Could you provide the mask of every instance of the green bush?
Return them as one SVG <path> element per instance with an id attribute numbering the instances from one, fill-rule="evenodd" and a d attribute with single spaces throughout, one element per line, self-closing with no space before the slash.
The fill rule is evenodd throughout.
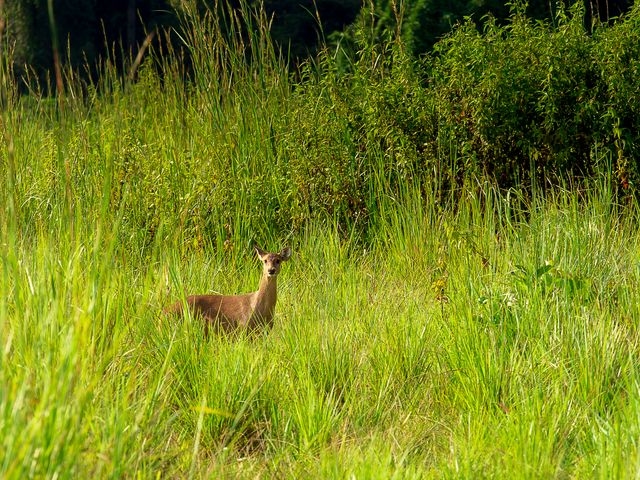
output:
<path id="1" fill-rule="evenodd" d="M 321 52 L 316 63 L 308 65 L 294 92 L 283 126 L 282 151 L 290 166 L 296 219 L 328 215 L 341 223 L 376 224 L 380 211 L 381 192 L 394 199 L 409 183 L 420 183 L 424 192 L 436 192 L 439 199 L 450 198 L 465 180 L 484 177 L 504 188 L 576 184 L 614 166 L 615 186 L 630 193 L 637 182 L 638 117 L 639 8 L 633 9 L 626 18 L 613 26 L 597 25 L 592 35 L 584 28 L 584 13 L 577 5 L 569 10 L 560 10 L 553 24 L 528 18 L 515 6 L 508 24 L 502 26 L 490 18 L 484 19 L 482 31 L 469 19 L 436 45 L 434 54 L 420 61 L 411 56 L 401 38 L 388 33 L 385 41 L 375 41 L 368 35 L 376 31 L 364 16 L 355 28 L 353 55 L 338 48 Z"/>
<path id="2" fill-rule="evenodd" d="M 620 187 L 627 188 L 635 183 L 638 134 L 638 73 L 640 28 L 638 21 L 640 9 L 635 7 L 625 20 L 612 27 L 600 26 L 589 36 L 583 25 L 583 12 L 576 8 L 560 14 L 555 27 L 543 22 L 536 23 L 516 12 L 505 28 L 489 22 L 484 32 L 478 32 L 471 21 L 462 25 L 436 46 L 436 54 L 428 63 L 430 70 L 430 89 L 437 100 L 439 135 L 446 139 L 457 158 L 457 170 L 466 173 L 488 174 L 506 187 L 537 179 L 540 183 L 593 175 L 606 155 L 617 159 L 617 177 Z"/>
<path id="3" fill-rule="evenodd" d="M 296 205 L 302 206 L 302 216 L 327 215 L 342 224 L 374 225 L 379 217 L 381 196 L 398 196 L 410 183 L 419 183 L 428 165 L 423 148 L 435 132 L 432 98 L 422 86 L 415 63 L 399 39 L 392 40 L 386 45 L 372 44 L 364 34 L 359 37 L 358 53 L 345 64 L 340 63 L 339 51 L 323 50 L 316 64 L 308 65 L 294 92 L 283 135 L 285 153 L 290 166 Z"/>
<path id="4" fill-rule="evenodd" d="M 610 28 L 602 29 L 596 32 L 595 38 L 597 46 L 593 52 L 593 60 L 596 66 L 599 79 L 596 92 L 599 103 L 597 127 L 599 134 L 597 141 L 614 154 L 617 176 L 623 188 L 633 187 L 633 191 L 637 191 L 640 175 L 640 4 L 636 4 L 634 8 L 624 21 Z"/>

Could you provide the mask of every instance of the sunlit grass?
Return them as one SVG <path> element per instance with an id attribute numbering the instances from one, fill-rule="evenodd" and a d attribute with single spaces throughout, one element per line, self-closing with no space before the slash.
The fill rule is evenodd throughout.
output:
<path id="1" fill-rule="evenodd" d="M 214 89 L 203 88 L 213 65 L 200 56 L 199 76 L 190 84 L 166 64 L 164 83 L 144 64 L 137 84 L 119 87 L 117 73 L 106 65 L 102 86 L 62 109 L 35 94 L 18 100 L 2 114 L 0 214 L 0 473 L 3 478 L 258 478 L 534 478 L 567 477 L 635 478 L 640 470 L 640 384 L 638 380 L 640 243 L 636 204 L 618 205 L 606 177 L 572 190 L 555 189 L 545 197 L 497 190 L 488 180 L 470 179 L 456 190 L 457 202 L 443 202 L 428 178 L 417 178 L 393 190 L 387 181 L 383 152 L 373 152 L 369 205 L 376 206 L 350 224 L 337 212 L 316 212 L 293 194 L 288 138 L 271 135 L 293 89 L 274 51 L 255 51 L 261 62 L 246 70 L 233 43 L 204 35 L 200 53 L 214 51 L 225 65 Z M 250 247 L 252 239 L 273 250 L 291 244 L 294 254 L 281 271 L 274 328 L 254 337 L 204 337 L 199 319 L 164 317 L 162 308 L 188 293 L 252 291 L 261 272 Z M 223 102 L 214 93 L 224 88 Z"/>
<path id="2" fill-rule="evenodd" d="M 346 475 L 420 477 L 447 472 L 454 476 L 488 475 L 534 477 L 570 474 L 633 476 L 638 455 L 634 439 L 638 414 L 637 329 L 638 235 L 629 210 L 614 219 L 590 200 L 577 204 L 570 193 L 536 207 L 526 223 L 498 225 L 495 213 L 481 210 L 472 200 L 456 212 L 402 218 L 404 208 L 395 213 L 402 229 L 389 228 L 385 242 L 369 250 L 344 243 L 337 232 L 321 226 L 294 240 L 294 260 L 282 270 L 276 326 L 256 338 L 205 338 L 198 320 L 177 321 L 161 315 L 161 308 L 184 291 L 245 291 L 256 285 L 260 270 L 248 252 L 231 265 L 213 251 L 179 256 L 164 245 L 156 245 L 152 256 L 121 264 L 109 243 L 95 249 L 97 232 L 71 236 L 64 226 L 26 242 L 18 235 L 3 239 L 1 402 L 4 476 L 153 475 L 157 472 L 180 476 L 213 474 L 342 477 Z M 116 232 L 102 232 L 103 237 L 117 240 Z"/>

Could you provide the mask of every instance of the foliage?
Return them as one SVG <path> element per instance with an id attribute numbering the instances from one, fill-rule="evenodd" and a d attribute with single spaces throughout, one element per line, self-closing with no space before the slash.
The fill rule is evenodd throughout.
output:
<path id="1" fill-rule="evenodd" d="M 375 18 L 374 35 L 380 39 L 388 31 L 400 32 L 403 40 L 411 54 L 416 57 L 430 53 L 437 42 L 466 19 L 472 19 L 481 29 L 488 19 L 497 19 L 498 24 L 504 24 L 510 16 L 510 7 L 518 3 L 528 17 L 533 19 L 553 21 L 558 5 L 544 0 L 535 0 L 527 2 L 506 2 L 502 0 L 491 0 L 482 2 L 461 0 L 453 1 L 429 0 L 406 1 L 398 0 L 377 0 L 370 3 L 373 7 L 373 13 L 366 5 L 360 12 L 361 17 L 373 14 Z M 611 2 L 607 3 L 616 14 L 608 12 L 600 18 L 607 20 L 612 16 L 625 12 L 629 8 L 625 1 L 619 2 Z M 352 37 L 354 32 L 351 26 L 343 32 L 346 38 Z M 576 2 L 562 2 L 563 5 L 568 5 Z"/>
<path id="2" fill-rule="evenodd" d="M 478 176 L 487 176 L 503 188 L 575 182 L 610 168 L 615 186 L 622 194 L 634 193 L 637 182 L 638 82 L 638 8 L 614 26 L 599 26 L 591 36 L 585 31 L 580 10 L 564 12 L 552 24 L 532 21 L 517 11 L 505 27 L 488 20 L 482 33 L 468 21 L 437 45 L 434 56 L 415 61 L 401 37 L 392 35 L 381 44 L 370 37 L 376 18 L 360 18 L 355 54 L 327 47 L 314 60 L 302 65 L 297 76 L 289 79 L 286 64 L 272 43 L 267 12 L 231 9 L 219 12 L 191 10 L 184 3 L 181 39 L 189 53 L 188 69 L 168 39 L 163 47 L 153 47 L 136 85 L 129 85 L 123 96 L 114 61 L 107 61 L 95 88 L 77 87 L 73 70 L 66 75 L 73 113 L 96 101 L 96 107 L 85 111 L 83 124 L 49 133 L 42 149 L 45 165 L 66 160 L 72 179 L 75 172 L 96 171 L 117 186 L 110 205 L 126 210 L 127 238 L 142 236 L 150 244 L 167 214 L 176 221 L 171 230 L 184 235 L 184 244 L 200 248 L 209 242 L 247 241 L 248 232 L 269 230 L 264 225 L 275 225 L 279 231 L 298 231 L 310 221 L 331 219 L 346 235 L 355 228 L 359 233 L 373 232 L 385 214 L 379 197 L 400 198 L 405 190 L 418 185 L 424 195 L 434 195 L 443 206 L 459 196 L 456 189 Z M 59 184 L 43 177 L 33 204 L 51 203 Z M 112 93 L 118 117 L 97 101 L 98 92 Z M 165 132 L 179 125 L 180 135 L 166 141 Z M 208 139 L 205 150 L 193 150 L 200 137 Z M 252 214 L 242 219 L 236 214 L 248 204 Z M 70 188 L 84 190 L 81 175 Z M 41 98 L 38 105 L 47 110 L 54 105 Z M 102 182 L 94 182 L 89 189 L 99 191 Z M 103 125 L 95 134 L 93 124 Z"/>
<path id="3" fill-rule="evenodd" d="M 637 9 L 626 20 L 612 27 L 600 26 L 592 36 L 586 32 L 580 10 L 562 11 L 556 20 L 556 25 L 532 21 L 517 11 L 504 27 L 489 19 L 481 33 L 470 20 L 437 45 L 434 55 L 419 63 L 412 58 L 400 36 L 378 44 L 368 35 L 376 25 L 363 18 L 354 54 L 338 49 L 323 51 L 316 63 L 309 63 L 295 92 L 293 107 L 287 114 L 286 131 L 280 141 L 291 164 L 298 204 L 312 211 L 292 214 L 295 217 L 329 213 L 341 223 L 377 223 L 376 193 L 381 190 L 394 197 L 408 184 L 416 182 L 445 202 L 461 184 L 475 176 L 487 176 L 506 189 L 513 186 L 547 186 L 565 182 L 578 182 L 613 164 L 617 187 L 622 193 L 633 192 L 637 179 L 637 90 Z M 618 83 L 626 87 L 613 88 Z"/>
<path id="4" fill-rule="evenodd" d="M 492 15 L 502 24 L 509 16 L 509 2 L 495 0 L 480 2 L 471 0 L 448 2 L 430 0 L 406 1 L 377 0 L 373 2 L 325 0 L 253 0 L 245 2 L 238 0 L 202 0 L 198 2 L 199 11 L 214 10 L 222 13 L 227 9 L 240 10 L 244 4 L 257 9 L 263 7 L 269 19 L 273 41 L 290 61 L 298 63 L 315 54 L 325 42 L 339 39 L 343 46 L 353 40 L 354 25 L 370 14 L 370 5 L 374 9 L 376 18 L 375 35 L 380 39 L 389 31 L 401 31 L 403 40 L 414 57 L 430 52 L 435 43 L 466 17 L 471 17 L 482 26 L 487 15 Z M 81 1 L 54 3 L 54 17 L 60 43 L 67 48 L 68 55 L 62 59 L 66 67 L 70 67 L 84 75 L 95 73 L 96 66 L 106 57 L 115 57 L 120 68 L 142 48 L 145 37 L 156 29 L 178 31 L 180 9 L 187 3 L 180 0 L 119 0 L 101 2 Z M 19 79 L 35 75 L 46 88 L 51 80 L 53 68 L 50 21 L 47 11 L 48 0 L 6 1 L 7 32 L 15 52 L 13 56 L 15 73 Z M 587 16 L 584 24 L 591 25 L 592 18 L 608 21 L 629 11 L 631 3 L 627 0 L 584 2 Z M 556 14 L 556 3 L 538 0 L 527 2 L 526 13 L 531 18 L 553 20 Z"/>
<path id="5" fill-rule="evenodd" d="M 626 189 L 637 180 L 637 166 L 634 162 L 638 142 L 635 112 L 639 87 L 637 78 L 631 76 L 637 67 L 638 8 L 635 8 L 624 22 L 609 28 L 602 26 L 591 36 L 584 30 L 581 12 L 575 9 L 559 16 L 557 27 L 536 23 L 518 14 L 513 16 L 509 25 L 502 28 L 491 22 L 481 34 L 468 22 L 438 45 L 432 66 L 432 89 L 437 98 L 440 127 L 445 137 L 455 139 L 451 146 L 462 163 L 459 168 L 463 171 L 473 168 L 490 174 L 505 186 L 530 178 L 541 183 L 570 174 L 587 176 L 596 171 L 604 153 L 618 158 L 617 173 L 619 186 Z M 624 101 L 618 100 L 622 91 L 609 88 L 614 73 L 608 67 L 613 61 L 623 78 L 616 78 L 625 86 Z M 625 65 L 616 62 L 624 50 Z M 624 141 L 616 140 L 615 135 L 624 136 Z"/>
<path id="6" fill-rule="evenodd" d="M 328 50 L 322 53 L 319 64 L 307 66 L 301 85 L 295 90 L 289 122 L 296 128 L 288 128 L 283 140 L 292 170 L 292 179 L 301 205 L 309 209 L 307 215 L 325 214 L 345 225 L 375 223 L 379 217 L 378 196 L 381 192 L 391 195 L 397 194 L 411 182 L 420 182 L 426 171 L 420 161 L 423 146 L 433 128 L 429 129 L 429 123 L 432 119 L 432 102 L 422 87 L 412 61 L 398 41 L 387 46 L 363 45 L 359 55 L 346 72 L 341 71 Z"/>
<path id="7" fill-rule="evenodd" d="M 638 475 L 640 398 L 638 363 L 639 208 L 632 195 L 622 204 L 617 186 L 634 190 L 637 122 L 638 13 L 589 35 L 571 15 L 554 27 L 517 17 L 507 27 L 489 23 L 484 33 L 464 24 L 444 42 L 435 57 L 417 63 L 397 35 L 382 45 L 370 39 L 371 19 L 361 20 L 356 56 L 327 49 L 293 76 L 273 45 L 264 11 L 199 12 L 193 2 L 183 11 L 182 40 L 191 57 L 191 74 L 162 34 L 141 67 L 136 82 L 123 81 L 111 58 L 101 64 L 99 82 L 86 84 L 67 69 L 63 95 L 52 99 L 35 86 L 20 97 L 15 84 L 0 83 L 0 322 L 0 476 L 4 478 L 346 478 L 527 478 L 572 477 L 631 478 Z M 294 255 L 281 274 L 275 327 L 255 337 L 205 337 L 198 319 L 163 316 L 162 307 L 189 293 L 250 291 L 259 274 L 248 244 L 252 239 L 269 249 L 292 243 Z M 550 181 L 575 167 L 574 159 L 590 172 L 576 188 L 507 188 L 542 166 Z M 584 131 L 590 136 L 583 150 L 569 138 Z M 563 63 L 589 57 L 584 66 Z M 498 161 L 511 158 L 510 171 Z"/>

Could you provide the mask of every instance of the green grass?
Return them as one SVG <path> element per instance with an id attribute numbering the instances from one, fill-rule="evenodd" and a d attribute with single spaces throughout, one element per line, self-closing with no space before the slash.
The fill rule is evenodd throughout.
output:
<path id="1" fill-rule="evenodd" d="M 72 237 L 64 224 L 31 240 L 5 233 L 3 244 L 0 425 L 3 441 L 1 469 L 4 478 L 99 476 L 185 477 L 218 476 L 311 478 L 537 477 L 635 477 L 640 460 L 637 444 L 640 391 L 636 359 L 638 354 L 637 301 L 639 236 L 631 213 L 615 216 L 601 198 L 577 202 L 572 193 L 533 206 L 526 223 L 482 209 L 473 197 L 456 214 L 425 212 L 422 204 L 396 210 L 384 241 L 368 250 L 343 241 L 334 229 L 319 226 L 294 239 L 295 257 L 283 270 L 275 328 L 256 338 L 204 338 L 199 322 L 162 317 L 161 309 L 184 290 L 232 292 L 254 288 L 260 269 L 249 253 L 233 264 L 214 252 L 198 252 L 179 257 L 159 243 L 147 259 L 117 259 L 116 232 L 104 234 L 106 246 L 99 243 L 96 232 Z"/>
<path id="2" fill-rule="evenodd" d="M 320 202 L 319 191 L 306 192 L 295 168 L 302 160 L 298 136 L 281 136 L 288 106 L 301 100 L 273 52 L 257 50 L 258 63 L 245 64 L 233 43 L 205 36 L 188 40 L 213 49 L 229 70 L 216 70 L 201 57 L 195 81 L 184 83 L 177 66 L 163 63 L 164 82 L 145 64 L 137 84 L 121 86 L 107 63 L 101 84 L 68 95 L 63 106 L 36 94 L 15 99 L 2 114 L 0 228 L 0 477 L 11 478 L 636 478 L 640 469 L 639 305 L 640 239 L 637 204 L 618 205 L 607 176 L 583 183 L 579 189 L 555 189 L 544 198 L 497 190 L 487 180 L 467 178 L 450 205 L 424 177 L 393 185 L 384 152 L 375 149 L 365 155 L 370 175 L 346 180 L 367 184 L 366 212 L 349 222 L 339 209 L 317 210 L 322 201 L 350 201 L 336 189 Z M 291 243 L 294 253 L 281 272 L 274 329 L 252 338 L 204 337 L 200 322 L 163 316 L 162 308 L 186 293 L 249 291 L 256 288 L 260 270 L 249 246 L 252 239 L 273 250 Z M 305 169 L 320 184 L 334 173 L 317 171 L 310 157 Z M 213 90 L 204 82 L 214 70 L 221 73 Z M 223 101 L 212 93 L 225 87 Z"/>

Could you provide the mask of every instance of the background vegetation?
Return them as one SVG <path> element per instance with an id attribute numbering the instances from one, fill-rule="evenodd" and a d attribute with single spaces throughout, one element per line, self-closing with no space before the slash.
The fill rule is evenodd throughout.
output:
<path id="1" fill-rule="evenodd" d="M 268 12 L 249 8 L 205 11 L 185 1 L 179 15 L 181 48 L 170 34 L 159 33 L 133 78 L 121 74 L 121 56 L 107 56 L 89 80 L 64 63 L 62 87 L 53 98 L 35 79 L 21 95 L 9 44 L 3 44 L 1 96 L 0 189 L 0 470 L 2 477 L 257 477 L 321 478 L 636 477 L 638 472 L 639 381 L 637 184 L 640 9 L 636 6 L 619 22 L 586 29 L 584 10 L 560 10 L 551 22 L 534 22 L 516 7 L 505 24 L 488 18 L 481 30 L 465 21 L 424 57 L 415 57 L 400 28 L 379 34 L 376 9 L 359 16 L 344 45 L 324 48 L 294 71 L 270 38 Z M 236 292 L 254 289 L 258 273 L 248 245 L 253 239 L 273 250 L 292 243 L 295 256 L 282 272 L 275 328 L 256 338 L 204 338 L 198 321 L 166 318 L 160 310 L 186 292 Z"/>
<path id="2" fill-rule="evenodd" d="M 122 70 L 130 57 L 134 57 L 143 46 L 145 39 L 154 41 L 156 47 L 161 46 L 158 38 L 146 38 L 159 29 L 180 29 L 180 13 L 186 3 L 180 0 L 113 0 L 106 2 L 79 0 L 56 2 L 49 0 L 3 0 L 6 23 L 4 30 L 13 49 L 14 70 L 18 78 L 31 77 L 25 81 L 32 84 L 34 75 L 42 84 L 53 87 L 54 45 L 60 51 L 61 61 L 81 75 L 95 77 L 94 65 L 107 57 L 117 60 L 116 66 Z M 365 2 L 358 0 L 253 0 L 199 0 L 194 7 L 203 13 L 208 7 L 223 15 L 226 5 L 238 11 L 244 5 L 254 8 L 263 5 L 270 24 L 270 36 L 286 57 L 293 61 L 302 61 L 326 43 L 353 44 L 358 17 L 369 17 L 372 8 L 376 17 L 373 34 L 379 37 L 386 31 L 400 29 L 404 43 L 415 56 L 429 52 L 436 42 L 467 16 L 481 23 L 488 13 L 503 22 L 510 16 L 509 3 L 501 0 L 443 2 L 434 0 L 403 2 L 376 0 Z M 587 0 L 576 2 L 572 0 L 564 5 L 581 4 L 585 10 L 585 24 L 589 30 L 594 18 L 606 22 L 628 11 L 632 3 L 628 0 Z M 525 8 L 529 18 L 554 21 L 557 13 L 556 3 L 543 0 L 530 0 Z M 395 22 L 400 12 L 403 20 L 400 26 Z M 178 37 L 172 37 L 172 44 L 181 45 Z M 221 27 L 226 30 L 231 26 L 223 21 Z M 52 33 L 51 18 L 55 27 Z"/>

